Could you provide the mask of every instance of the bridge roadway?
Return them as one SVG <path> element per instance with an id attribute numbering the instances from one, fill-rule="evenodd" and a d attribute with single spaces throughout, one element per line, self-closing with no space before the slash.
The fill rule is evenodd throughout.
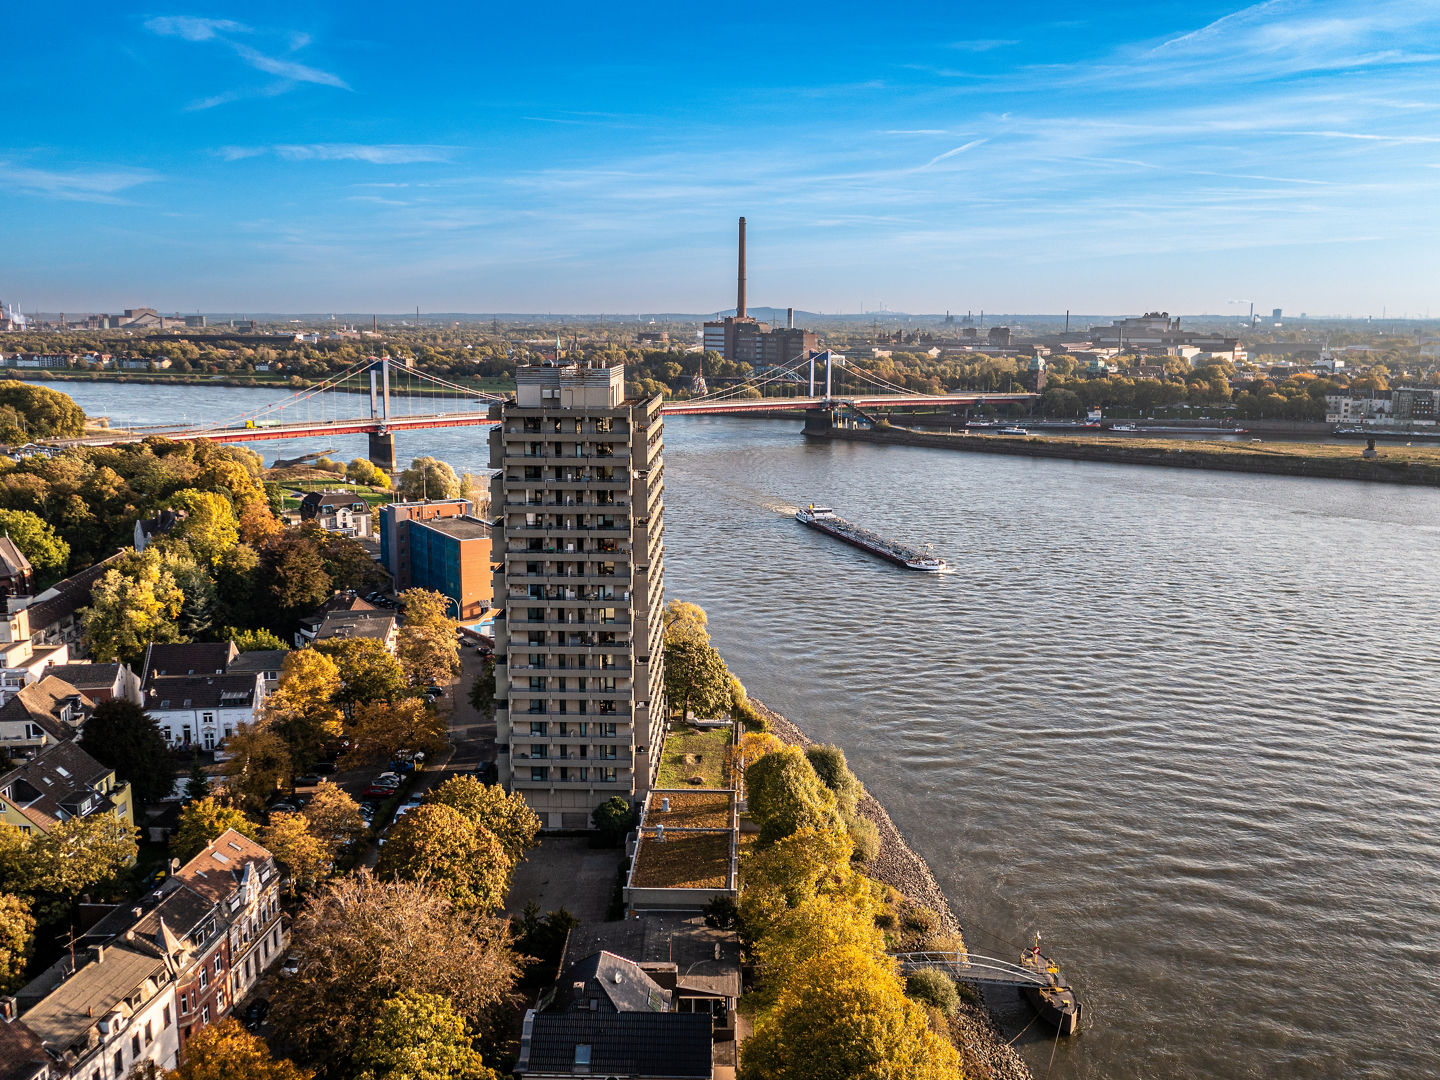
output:
<path id="1" fill-rule="evenodd" d="M 164 425 L 117 429 L 76 438 L 47 440 L 51 446 L 106 446 L 140 441 L 146 438 L 201 439 L 225 443 L 245 443 L 258 441 L 357 434 L 391 434 L 402 431 L 494 424 L 487 410 L 383 417 L 358 417 L 316 421 L 260 422 L 250 426 L 218 427 L 191 427 Z M 700 402 L 670 402 L 663 406 L 665 415 L 701 415 L 821 409 L 828 404 L 848 404 L 866 409 L 944 405 L 1000 404 L 1032 401 L 1035 394 L 955 394 L 947 395 L 882 395 L 826 399 L 822 397 L 742 399 Z"/>

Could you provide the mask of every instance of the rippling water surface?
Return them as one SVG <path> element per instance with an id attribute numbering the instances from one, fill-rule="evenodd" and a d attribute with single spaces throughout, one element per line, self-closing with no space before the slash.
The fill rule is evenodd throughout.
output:
<path id="1" fill-rule="evenodd" d="M 705 606 L 716 643 L 753 693 L 822 739 L 837 742 L 930 864 L 958 908 L 972 948 L 1009 958 L 1036 928 L 1084 995 L 1091 1027 L 1057 1047 L 1037 1023 L 1019 1041 L 1038 1076 L 1073 1077 L 1420 1077 L 1440 1074 L 1440 707 L 1440 648 L 1436 633 L 1440 493 L 1375 485 L 1036 460 L 804 441 L 794 423 L 685 417 L 667 423 L 667 593 Z M 271 395 L 261 391 L 151 388 L 65 385 L 89 411 L 142 420 L 236 411 Z M 898 570 L 793 522 L 795 506 L 814 500 L 896 539 L 931 541 L 957 572 L 935 578 Z M 487 465 L 483 432 L 470 429 L 401 437 L 400 457 L 431 452 L 466 470 Z M 1025 1011 L 998 994 L 1000 1009 L 1020 1029 Z M 257 444 L 267 458 L 295 453 L 299 444 Z M 360 439 L 333 443 L 345 459 L 363 453 Z"/>

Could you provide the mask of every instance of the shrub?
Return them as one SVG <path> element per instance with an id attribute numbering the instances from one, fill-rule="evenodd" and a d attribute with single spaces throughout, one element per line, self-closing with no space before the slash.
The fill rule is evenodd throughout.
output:
<path id="1" fill-rule="evenodd" d="M 905 996 L 939 1010 L 947 1018 L 953 1017 L 959 1010 L 960 998 L 953 980 L 942 971 L 934 969 L 923 969 L 906 976 Z"/>
<path id="2" fill-rule="evenodd" d="M 854 815 L 863 788 L 849 767 L 843 750 L 837 746 L 818 744 L 806 748 L 806 756 L 824 785 L 835 793 L 838 804 L 844 814 Z"/>
<path id="3" fill-rule="evenodd" d="M 880 847 L 879 831 L 874 822 L 865 817 L 854 816 L 844 819 L 854 847 L 853 858 L 863 863 L 871 862 L 879 853 Z"/>

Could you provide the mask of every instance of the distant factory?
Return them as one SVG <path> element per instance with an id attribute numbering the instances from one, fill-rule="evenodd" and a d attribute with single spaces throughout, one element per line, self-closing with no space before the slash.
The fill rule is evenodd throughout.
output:
<path id="1" fill-rule="evenodd" d="M 738 265 L 736 315 L 705 322 L 703 328 L 703 346 L 705 350 L 717 352 L 727 361 L 742 362 L 757 368 L 784 364 L 807 355 L 808 351 L 818 350 L 818 338 L 815 333 L 794 327 L 794 308 L 788 309 L 786 326 L 774 328 L 747 315 L 746 294 L 746 219 L 740 216 L 738 226 Z"/>

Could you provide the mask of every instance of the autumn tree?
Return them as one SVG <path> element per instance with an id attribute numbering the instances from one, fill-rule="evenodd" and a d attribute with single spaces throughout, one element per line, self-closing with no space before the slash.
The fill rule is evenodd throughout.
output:
<path id="1" fill-rule="evenodd" d="M 351 460 L 346 467 L 345 472 L 347 478 L 353 483 L 368 486 L 386 488 L 390 486 L 389 478 L 381 468 L 364 458 L 357 458 Z"/>
<path id="2" fill-rule="evenodd" d="M 0 994 L 9 994 L 24 982 L 25 971 L 33 951 L 36 921 L 30 911 L 29 905 L 23 898 L 7 893 L 0 893 Z"/>
<path id="3" fill-rule="evenodd" d="M 8 824 L 0 824 L 0 880 L 6 889 L 29 899 L 37 920 L 47 924 L 64 915 L 85 891 L 108 891 L 134 863 L 138 853 L 137 830 L 133 825 L 110 814 L 99 814 L 88 817 L 75 817 L 56 823 L 49 833 L 27 834 Z"/>
<path id="4" fill-rule="evenodd" d="M 296 768 L 306 769 L 320 756 L 326 743 L 339 736 L 341 729 L 341 711 L 335 700 L 342 689 L 340 670 L 330 657 L 314 649 L 294 650 L 286 656 L 278 686 L 266 699 L 259 726 L 280 736 L 288 745 Z"/>
<path id="5" fill-rule="evenodd" d="M 407 689 L 405 674 L 399 663 L 382 641 L 372 638 L 336 638 L 315 644 L 314 648 L 334 661 L 339 671 L 341 688 L 335 699 L 344 704 L 396 699 L 405 694 Z"/>
<path id="6" fill-rule="evenodd" d="M 385 1001 L 372 1029 L 357 1041 L 352 1061 L 356 1080 L 500 1080 L 499 1074 L 485 1066 L 465 1018 L 442 996 L 407 990 Z"/>
<path id="7" fill-rule="evenodd" d="M 210 566 L 239 541 L 238 523 L 230 499 L 213 491 L 183 489 L 167 500 L 167 507 L 181 517 L 169 535 L 176 540 L 184 540 L 200 563 Z"/>
<path id="8" fill-rule="evenodd" d="M 519 791 L 507 793 L 497 785 L 486 785 L 472 776 L 456 775 L 432 789 L 427 799 L 427 804 L 448 806 L 458 811 L 473 823 L 486 829 L 496 837 L 513 867 L 534 844 L 542 823 Z"/>
<path id="9" fill-rule="evenodd" d="M 672 599 L 666 603 L 662 616 L 666 640 L 697 639 L 704 643 L 709 643 L 708 624 L 708 615 L 701 606 L 676 599 Z"/>
<path id="10" fill-rule="evenodd" d="M 228 758 L 223 767 L 228 795 L 239 805 L 255 811 L 262 811 L 268 800 L 292 775 L 294 764 L 291 745 L 276 732 L 256 725 L 242 723 L 233 734 L 226 739 L 225 750 Z"/>
<path id="11" fill-rule="evenodd" d="M 843 749 L 835 745 L 817 744 L 805 748 L 805 755 L 820 781 L 835 794 L 838 806 L 843 813 L 854 814 L 863 789 L 854 774 L 849 768 Z"/>
<path id="12" fill-rule="evenodd" d="M 112 698 L 99 704 L 81 729 L 81 744 L 84 750 L 102 764 L 114 769 L 119 780 L 130 783 L 137 810 L 160 801 L 169 794 L 173 785 L 174 762 L 164 736 L 155 720 L 139 706 L 121 698 Z"/>
<path id="13" fill-rule="evenodd" d="M 750 815 L 760 826 L 760 843 L 772 843 L 801 829 L 842 828 L 834 794 L 824 786 L 802 750 L 795 747 L 786 747 L 763 756 L 746 769 L 745 780 Z"/>
<path id="14" fill-rule="evenodd" d="M 500 1007 L 508 1005 L 519 974 L 507 920 L 476 911 L 459 910 L 445 895 L 427 886 L 403 880 L 382 880 L 363 871 L 328 883 L 308 899 L 296 919 L 292 936 L 299 971 L 287 981 L 286 993 L 278 996 L 271 1017 L 279 1039 L 298 1050 L 301 1060 L 324 1065 L 327 1076 L 347 1076 L 348 1059 L 356 1046 L 372 1031 L 385 1002 L 406 991 L 442 996 L 472 1026 L 489 1022 Z"/>
<path id="15" fill-rule="evenodd" d="M 354 709 L 349 730 L 353 746 L 342 761 L 346 769 L 387 762 L 399 751 L 423 752 L 427 757 L 437 754 L 447 746 L 448 731 L 446 723 L 430 705 L 417 698 L 406 698 L 395 701 L 375 701 L 357 705 Z"/>
<path id="16" fill-rule="evenodd" d="M 85 414 L 70 396 L 50 388 L 17 380 L 0 380 L 0 407 L 8 408 L 13 430 L 0 430 L 0 440 L 9 443 L 26 442 L 37 438 L 78 436 L 84 434 L 86 419 Z"/>
<path id="17" fill-rule="evenodd" d="M 313 541 L 293 530 L 286 530 L 268 542 L 260 553 L 259 580 L 263 582 L 263 598 L 277 619 L 293 622 L 332 596 L 332 579 L 327 572 L 319 550 Z"/>
<path id="18" fill-rule="evenodd" d="M 233 1017 L 227 1017 L 217 1023 L 204 1026 L 186 1042 L 184 1056 L 177 1068 L 164 1074 L 164 1080 L 310 1080 L 314 1072 L 299 1068 L 287 1059 L 275 1059 L 265 1041 L 249 1032 Z"/>
<path id="19" fill-rule="evenodd" d="M 269 822 L 260 829 L 259 843 L 272 853 L 285 870 L 291 895 L 310 889 L 320 880 L 332 862 L 333 856 L 327 845 L 311 831 L 309 820 L 301 813 L 271 813 Z"/>
<path id="20" fill-rule="evenodd" d="M 70 545 L 56 532 L 53 526 L 32 511 L 0 509 L 0 535 L 8 536 L 33 567 L 37 586 L 44 588 L 64 575 L 71 553 Z"/>
<path id="21" fill-rule="evenodd" d="M 413 687 L 448 684 L 460 671 L 459 650 L 454 633 L 433 627 L 405 625 L 397 634 L 397 658 L 409 684 Z"/>
<path id="22" fill-rule="evenodd" d="M 453 468 L 445 462 L 430 456 L 421 456 L 412 460 L 410 467 L 401 472 L 395 483 L 395 489 L 399 498 L 408 501 L 454 499 L 460 495 L 460 481 Z"/>
<path id="23" fill-rule="evenodd" d="M 733 699 L 730 673 L 723 659 L 713 647 L 698 638 L 687 636 L 672 638 L 667 634 L 665 646 L 665 686 L 667 701 L 679 709 L 682 716 L 714 717 L 727 711 Z"/>
<path id="24" fill-rule="evenodd" d="M 453 634 L 457 623 L 447 613 L 452 602 L 446 595 L 437 591 L 418 588 L 411 588 L 399 594 L 398 600 L 406 625 L 445 630 Z"/>
<path id="25" fill-rule="evenodd" d="M 895 1080 L 960 1080 L 962 1073 L 956 1048 L 930 1030 L 923 1008 L 906 998 L 891 962 L 878 959 L 869 948 L 844 943 L 798 965 L 787 974 L 772 1006 L 758 1014 L 752 1036 L 742 1045 L 740 1080 L 850 1080 L 857 1077 L 886 1077 Z"/>
<path id="26" fill-rule="evenodd" d="M 271 631 L 265 628 L 240 630 L 231 626 L 221 631 L 220 638 L 232 640 L 240 652 L 261 651 L 287 651 L 291 648 L 285 641 Z"/>
<path id="27" fill-rule="evenodd" d="M 208 796 L 188 803 L 181 808 L 177 827 L 170 840 L 171 857 L 187 862 L 228 829 L 232 829 L 252 839 L 258 839 L 259 827 L 239 809 L 223 804 Z"/>
<path id="28" fill-rule="evenodd" d="M 395 878 L 429 885 L 448 897 L 458 908 L 493 910 L 502 907 L 513 864 L 498 839 L 489 831 L 449 805 L 426 803 L 407 814 L 392 826 L 386 844 L 381 848 L 375 871 L 378 878 Z"/>
<path id="29" fill-rule="evenodd" d="M 311 831 L 326 847 L 332 860 L 339 851 L 361 838 L 368 828 L 359 810 L 359 804 L 341 786 L 325 780 L 316 787 L 309 802 L 302 811 Z"/>
<path id="30" fill-rule="evenodd" d="M 141 662 L 146 647 L 153 642 L 174 642 L 180 637 L 177 621 L 184 603 L 184 596 L 172 573 L 163 566 L 162 552 L 153 547 L 139 553 L 131 551 L 100 577 L 93 586 L 90 605 L 79 612 L 85 642 L 96 661 L 122 661 L 135 666 Z"/>

